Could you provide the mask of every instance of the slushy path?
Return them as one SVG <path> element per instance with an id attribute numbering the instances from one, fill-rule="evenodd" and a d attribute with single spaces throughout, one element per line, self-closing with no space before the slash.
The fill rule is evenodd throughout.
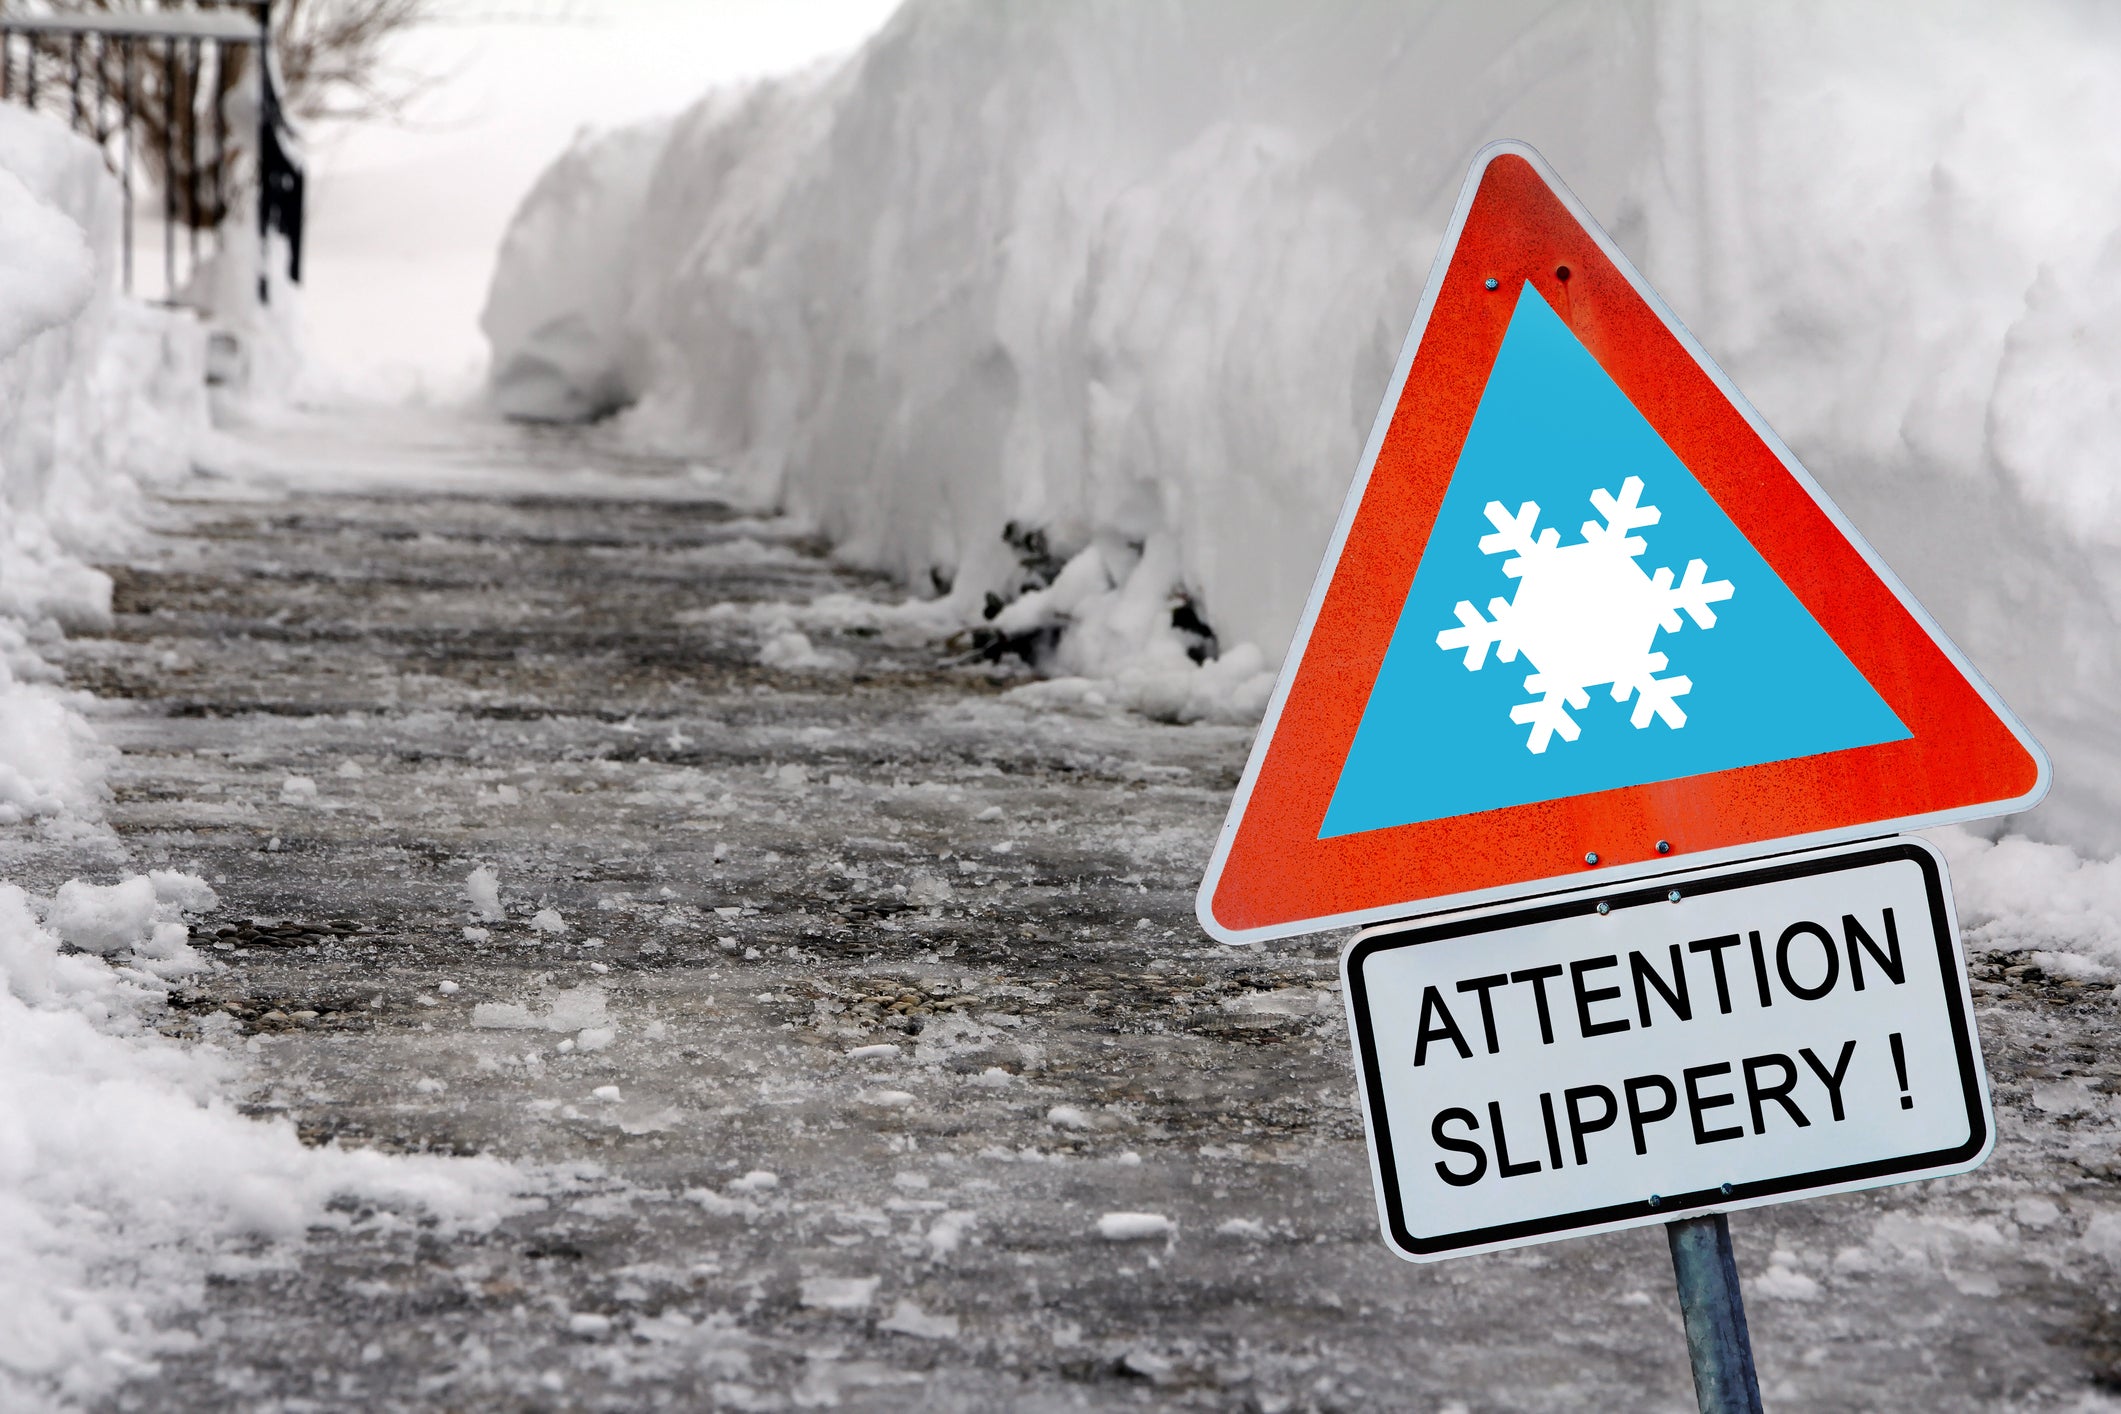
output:
<path id="1" fill-rule="evenodd" d="M 162 503 L 153 556 L 118 575 L 117 629 L 68 650 L 72 682 L 101 696 L 100 729 L 123 751 L 111 819 L 136 864 L 194 864 L 221 892 L 219 970 L 183 997 L 169 1027 L 248 1035 L 248 1102 L 318 1142 L 502 1155 L 522 1164 L 531 1207 L 489 1233 L 445 1238 L 382 1214 L 313 1237 L 295 1261 L 223 1261 L 191 1352 L 124 1397 L 127 1408 L 207 1410 L 856 1409 L 1691 1410 L 1665 1238 L 1655 1229 L 1413 1268 L 1377 1241 L 1334 971 L 1340 938 L 1230 951 L 1198 935 L 1190 896 L 1246 747 L 1247 732 L 1027 706 L 997 674 L 880 611 L 892 588 L 836 567 L 800 530 L 719 503 L 713 478 L 561 436 L 432 419 L 303 424 L 242 443 L 247 472 Z M 2112 990 L 1982 965 L 1976 992 L 2002 1129 L 1996 1159 L 1973 1177 L 1741 1214 L 1733 1221 L 1765 1391 L 1777 1410 L 2108 1409 L 2121 1382 L 2121 1207 Z M 503 919 L 480 920 L 463 886 L 476 866 L 495 870 Z M 1100 1217 L 1155 1213 L 1169 1226 L 1131 1242 L 1100 1237 Z"/>

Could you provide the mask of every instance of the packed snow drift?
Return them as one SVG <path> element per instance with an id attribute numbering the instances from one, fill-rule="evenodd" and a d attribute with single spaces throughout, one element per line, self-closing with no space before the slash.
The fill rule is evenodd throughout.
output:
<path id="1" fill-rule="evenodd" d="M 2115 272 L 2121 259 L 2121 159 L 2102 138 L 2121 116 L 2121 18 L 2090 4 L 1714 9 L 1650 0 L 1610 6 L 1235 7 L 1203 1 L 1021 8 L 916 0 L 844 65 L 708 97 L 674 121 L 582 138 L 527 198 L 503 247 L 485 318 L 496 402 L 514 416 L 567 419 L 624 409 L 631 435 L 727 465 L 759 500 L 814 519 L 854 561 L 888 569 L 974 623 L 1001 600 L 1010 643 L 1033 645 L 1054 672 L 1112 677 L 1176 716 L 1257 712 L 1261 668 L 1284 653 L 1470 155 L 1505 135 L 1537 144 L 2055 754 L 2057 790 L 2030 827 L 2102 849 L 2121 847 L 2121 749 L 2107 723 L 2121 683 L 2114 605 L 2121 596 L 2121 503 L 2108 462 L 2121 425 Z M 1253 656 L 1205 696 L 1186 674 L 1243 644 Z"/>

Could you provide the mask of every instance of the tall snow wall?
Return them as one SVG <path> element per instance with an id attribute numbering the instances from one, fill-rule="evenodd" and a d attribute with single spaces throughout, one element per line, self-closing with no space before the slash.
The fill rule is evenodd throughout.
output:
<path id="1" fill-rule="evenodd" d="M 2121 116 L 2121 15 L 2075 4 L 1710 7 L 1687 3 L 1291 6 L 1259 0 L 1090 0 L 1062 7 L 914 0 L 843 65 L 706 99 L 674 121 L 584 140 L 529 195 L 504 245 L 487 311 L 496 400 L 522 417 L 573 417 L 623 408 L 632 435 L 726 465 L 759 498 L 816 520 L 850 558 L 950 592 L 966 611 L 1021 586 L 1027 527 L 1059 561 L 1096 552 L 1101 584 L 1159 576 L 1233 646 L 1283 654 L 1470 154 L 1503 135 L 1537 144 L 2056 755 L 2057 792 L 2028 827 L 2107 852 L 2121 847 L 2121 745 L 2108 704 L 2120 698 L 2121 496 L 2112 462 L 2121 402 L 2121 150 L 2105 140 Z M 1127 635 L 1077 635 L 1076 671 L 1123 663 Z"/>

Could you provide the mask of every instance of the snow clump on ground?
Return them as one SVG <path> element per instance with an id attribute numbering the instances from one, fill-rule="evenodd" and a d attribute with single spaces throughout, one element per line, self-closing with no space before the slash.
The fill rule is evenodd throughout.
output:
<path id="1" fill-rule="evenodd" d="M 1969 13 L 1914 4 L 1487 6 L 1441 33 L 1415 10 L 1241 10 L 1204 0 L 1160 6 L 1010 7 L 914 0 L 846 63 L 707 97 L 676 119 L 581 139 L 526 199 L 502 248 L 485 315 L 499 405 L 524 417 L 570 418 L 620 408 L 628 435 L 730 468 L 733 487 L 812 522 L 852 561 L 886 570 L 1063 682 L 1038 692 L 1058 706 L 1126 706 L 1175 719 L 1256 717 L 1292 635 L 1472 152 L 1506 136 L 1536 144 L 2056 756 L 2056 792 L 2028 827 L 2103 853 L 2121 848 L 2121 754 L 2110 725 L 2121 682 L 2113 604 L 2121 601 L 2121 494 L 2108 462 L 2121 431 L 2121 154 L 2099 138 L 2121 123 L 2121 25 L 2105 7 L 2054 0 Z"/>

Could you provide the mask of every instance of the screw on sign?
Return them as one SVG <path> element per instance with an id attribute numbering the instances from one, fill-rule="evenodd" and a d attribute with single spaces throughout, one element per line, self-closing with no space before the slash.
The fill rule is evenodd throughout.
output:
<path id="1" fill-rule="evenodd" d="M 1198 894 L 1202 926 L 1230 943 L 1364 924 L 1341 964 L 1380 1225 L 1392 1249 L 1419 1262 L 1655 1223 L 1666 1226 L 1702 1410 L 1760 1407 L 1726 1214 L 1746 1208 L 1962 1172 L 1986 1159 L 1994 1131 L 1943 859 L 1899 830 L 2028 809 L 2047 791 L 2042 749 L 1536 155 L 1507 142 L 1477 156 Z"/>

